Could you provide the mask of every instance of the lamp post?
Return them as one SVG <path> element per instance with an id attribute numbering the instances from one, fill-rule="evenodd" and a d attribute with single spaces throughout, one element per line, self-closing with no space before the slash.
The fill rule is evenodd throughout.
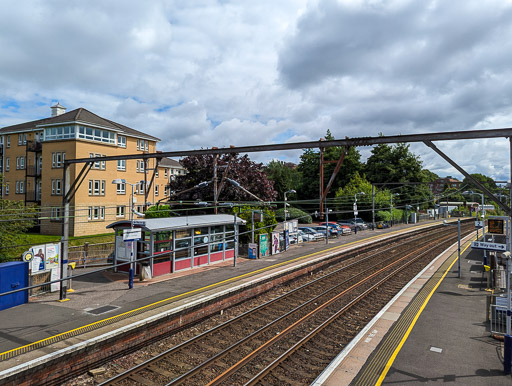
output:
<path id="1" fill-rule="evenodd" d="M 357 206 L 357 196 L 360 195 L 365 195 L 365 193 L 364 192 L 354 193 L 354 203 L 353 207 L 354 213 L 354 220 L 355 230 L 357 234 L 357 217 L 358 213 Z"/>
<path id="2" fill-rule="evenodd" d="M 460 217 L 457 222 L 458 232 L 458 278 L 461 278 L 461 264 L 460 260 L 461 250 L 461 236 Z M 443 225 L 448 226 L 455 226 L 455 224 L 448 223 L 446 220 L 443 220 Z"/>
<path id="3" fill-rule="evenodd" d="M 484 199 L 484 195 L 485 194 L 472 191 L 465 191 L 461 194 L 469 196 L 474 195 L 480 195 L 481 199 L 482 207 L 483 224 L 482 231 L 482 237 L 484 242 L 486 241 L 485 236 L 485 210 Z M 483 251 L 484 261 L 484 265 L 488 264 L 487 263 L 487 256 L 485 248 Z M 479 217 L 480 219 L 480 214 Z"/>
<path id="4" fill-rule="evenodd" d="M 285 249 L 286 249 L 286 240 L 287 222 L 287 205 L 288 207 L 287 200 L 287 194 L 295 193 L 297 192 L 293 189 L 284 192 L 284 221 L 283 225 L 284 229 Z"/>
<path id="5" fill-rule="evenodd" d="M 114 179 L 111 184 L 127 184 L 131 186 L 130 205 L 129 207 L 130 211 L 129 219 L 131 226 L 131 230 L 134 230 L 133 223 L 133 213 L 135 213 L 134 206 L 134 186 L 138 184 L 138 183 L 133 184 L 128 182 L 124 179 Z M 129 281 L 128 286 L 129 284 L 129 290 L 133 288 L 134 264 L 134 240 L 130 241 L 131 245 L 130 258 Z"/>
<path id="6" fill-rule="evenodd" d="M 400 194 L 396 193 L 391 193 L 390 196 L 390 221 L 392 227 L 393 225 L 393 196 L 397 196 Z"/>

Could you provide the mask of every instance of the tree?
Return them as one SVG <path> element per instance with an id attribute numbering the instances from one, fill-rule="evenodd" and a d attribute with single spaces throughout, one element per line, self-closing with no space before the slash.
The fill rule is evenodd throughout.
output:
<path id="1" fill-rule="evenodd" d="M 307 148 L 301 156 L 301 160 L 299 164 L 298 169 L 301 174 L 301 184 L 298 190 L 299 197 L 304 199 L 311 198 L 317 198 L 320 194 L 320 152 Z M 347 151 L 341 167 L 327 196 L 333 197 L 337 189 L 346 185 L 355 174 L 363 171 L 363 165 L 360 160 L 360 154 L 355 147 L 350 147 Z M 343 147 L 329 147 L 324 149 L 324 161 L 338 161 L 343 153 Z M 336 166 L 336 163 L 329 163 L 324 165 L 324 190 Z M 334 140 L 334 137 L 328 129 L 325 138 L 327 140 Z"/>
<path id="2" fill-rule="evenodd" d="M 275 227 L 277 223 L 275 214 L 273 210 L 266 206 L 265 207 L 247 206 L 242 206 L 239 208 L 233 208 L 233 212 L 237 214 L 237 216 L 245 220 L 246 222 L 246 231 L 241 234 L 241 242 L 247 242 L 251 239 L 252 221 L 252 211 L 256 211 L 255 210 L 263 212 L 263 221 L 254 221 L 255 237 L 255 241 L 257 241 L 257 235 L 266 233 L 270 234 Z"/>
<path id="3" fill-rule="evenodd" d="M 473 178 L 479 182 L 492 192 L 497 192 L 498 188 L 496 184 L 492 178 L 479 173 L 474 173 L 476 174 L 470 174 Z M 480 191 L 480 188 L 473 184 L 469 179 L 465 178 L 463 180 L 463 184 L 466 185 L 468 190 Z"/>
<path id="4" fill-rule="evenodd" d="M 294 189 L 297 190 L 299 187 L 300 181 L 301 179 L 300 174 L 297 168 L 293 167 L 295 165 L 286 164 L 285 162 L 277 160 L 272 160 L 266 165 L 265 170 L 268 179 L 272 180 L 274 184 L 273 186 L 277 193 L 277 200 L 284 200 L 284 192 Z"/>
<path id="5" fill-rule="evenodd" d="M 402 206 L 412 204 L 424 207 L 428 206 L 430 191 L 426 183 L 430 181 L 433 173 L 427 173 L 422 168 L 422 162 L 419 157 L 411 152 L 408 144 L 400 143 L 392 146 L 385 144 L 376 145 L 372 150 L 372 154 L 368 159 L 365 168 L 367 179 L 373 183 L 383 184 L 382 186 L 389 189 L 398 187 L 390 183 L 404 182 L 404 185 L 394 191 L 400 194 L 396 200 L 397 204 Z M 410 183 L 419 183 L 417 184 L 408 184 Z"/>
<path id="6" fill-rule="evenodd" d="M 264 170 L 263 164 L 251 161 L 248 155 L 240 156 L 237 154 L 225 154 L 219 156 L 217 164 L 218 166 L 218 178 L 219 184 L 224 171 L 228 167 L 227 177 L 239 183 L 241 187 L 265 201 L 273 201 L 278 196 L 273 186 L 273 181 L 269 180 Z M 181 162 L 187 171 L 187 175 L 179 176 L 170 184 L 171 190 L 177 193 L 180 200 L 195 200 L 200 199 L 204 201 L 213 201 L 214 197 L 213 190 L 213 183 L 197 189 L 192 188 L 203 182 L 211 182 L 213 178 L 213 172 L 214 156 L 210 154 L 185 157 Z M 231 185 L 228 181 L 224 181 L 223 187 L 217 200 L 224 201 L 254 201 L 255 199 L 248 194 L 242 189 Z M 178 192 L 192 189 L 182 194 Z"/>
<path id="7" fill-rule="evenodd" d="M 19 257 L 23 251 L 27 249 L 26 247 L 17 247 L 17 245 L 24 244 L 24 232 L 34 226 L 34 221 L 37 214 L 36 206 L 25 206 L 24 202 L 7 200 L 0 198 L 0 206 L 1 210 L 0 221 L 0 261 L 9 261 Z M 0 174 L 0 183 L 3 187 L 3 176 Z"/>

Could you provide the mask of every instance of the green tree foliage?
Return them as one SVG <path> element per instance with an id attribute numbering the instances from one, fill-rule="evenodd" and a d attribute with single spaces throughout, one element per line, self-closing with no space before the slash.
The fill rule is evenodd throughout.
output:
<path id="1" fill-rule="evenodd" d="M 19 258 L 24 251 L 29 247 L 16 247 L 16 245 L 24 244 L 25 237 L 24 233 L 29 229 L 35 225 L 35 220 L 37 213 L 37 208 L 34 206 L 25 206 L 22 201 L 13 201 L 0 198 L 0 206 L 1 210 L 0 221 L 0 262 L 9 261 Z M 0 175 L 0 184 L 4 180 Z"/>
<path id="2" fill-rule="evenodd" d="M 379 186 L 391 189 L 400 194 L 396 199 L 398 206 L 404 206 L 409 204 L 418 205 L 423 208 L 428 207 L 430 199 L 430 190 L 426 183 L 430 181 L 434 174 L 422 169 L 422 162 L 419 157 L 411 152 L 408 144 L 400 143 L 392 146 L 385 144 L 378 145 L 373 148 L 371 156 L 368 158 L 365 169 L 368 180 L 373 183 L 384 184 Z M 397 185 L 390 184 L 399 182 L 405 183 L 397 189 Z M 407 183 L 422 183 L 415 185 Z"/>
<path id="3" fill-rule="evenodd" d="M 176 213 L 172 211 L 171 207 L 168 205 L 156 205 L 147 209 L 145 213 L 145 218 L 159 218 L 172 217 L 177 214 Z"/>
<path id="4" fill-rule="evenodd" d="M 301 156 L 301 160 L 297 168 L 301 174 L 301 184 L 298 190 L 299 197 L 303 199 L 318 198 L 320 194 L 320 152 L 307 148 Z M 363 171 L 363 165 L 360 160 L 360 153 L 356 148 L 350 147 L 346 154 L 342 165 L 336 177 L 327 197 L 333 197 L 337 189 L 346 185 L 355 174 Z M 343 155 L 344 147 L 330 147 L 325 149 L 324 154 L 324 161 L 336 161 Z M 324 165 L 324 190 L 327 185 L 336 166 L 336 163 L 329 163 Z M 328 130 L 324 140 L 335 140 L 334 136 Z"/>
<path id="5" fill-rule="evenodd" d="M 219 156 L 218 163 L 218 178 L 220 183 L 224 170 L 229 167 L 227 177 L 238 182 L 241 186 L 261 199 L 265 201 L 273 201 L 278 196 L 274 189 L 272 181 L 268 179 L 262 164 L 251 161 L 248 155 L 240 156 L 237 154 L 225 154 Z M 182 176 L 178 176 L 175 180 L 171 182 L 171 190 L 178 192 L 190 189 L 202 182 L 213 180 L 213 172 L 214 156 L 210 154 L 185 157 L 181 162 L 186 169 L 188 173 Z M 218 199 L 220 201 L 252 201 L 255 199 L 241 189 L 235 187 L 226 181 Z M 213 201 L 214 196 L 213 191 L 213 182 L 207 186 L 199 189 L 194 189 L 178 196 L 180 200 L 192 200 Z"/>
<path id="6" fill-rule="evenodd" d="M 284 200 L 284 192 L 288 191 L 292 189 L 298 189 L 300 184 L 301 178 L 300 173 L 297 168 L 293 167 L 293 165 L 287 164 L 285 162 L 277 160 L 272 160 L 267 164 L 265 168 L 265 172 L 268 178 L 274 182 L 273 186 L 277 193 L 277 199 L 281 201 Z"/>
<path id="7" fill-rule="evenodd" d="M 311 224 L 312 222 L 312 216 L 307 213 L 297 208 L 292 207 L 288 207 L 290 208 L 287 208 L 287 220 L 296 219 L 298 219 L 299 223 L 306 224 Z M 276 210 L 276 219 L 281 222 L 284 221 L 284 208 L 280 208 Z"/>
<path id="8" fill-rule="evenodd" d="M 275 214 L 273 210 L 268 207 L 247 206 L 243 206 L 239 208 L 234 208 L 233 210 L 237 215 L 240 218 L 244 219 L 246 222 L 245 231 L 241 234 L 240 238 L 243 243 L 249 242 L 251 238 L 252 222 L 252 210 L 263 211 L 263 221 L 256 221 L 256 219 L 254 223 L 255 235 L 255 242 L 257 239 L 257 235 L 266 233 L 270 234 L 275 227 L 277 223 Z"/>
<path id="9" fill-rule="evenodd" d="M 492 178 L 481 174 L 480 173 L 476 173 L 474 174 L 470 174 L 473 178 L 479 182 L 492 192 L 495 192 L 499 190 L 496 184 Z M 463 184 L 467 186 L 467 190 L 471 190 L 475 191 L 480 192 L 480 188 L 473 184 L 469 179 L 465 178 L 463 180 Z"/>

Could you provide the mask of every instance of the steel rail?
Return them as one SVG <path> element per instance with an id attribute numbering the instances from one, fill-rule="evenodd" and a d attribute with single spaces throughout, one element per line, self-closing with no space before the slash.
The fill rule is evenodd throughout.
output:
<path id="1" fill-rule="evenodd" d="M 400 272 L 404 270 L 424 257 L 430 250 L 426 249 L 412 259 L 407 260 L 404 264 L 400 266 L 395 270 L 352 300 L 337 312 L 332 315 L 308 334 L 297 342 L 290 348 L 244 385 L 254 385 L 261 380 L 267 375 L 313 338 L 319 333 L 332 324 L 338 318 L 358 303 L 385 283 L 393 278 Z M 447 236 L 446 239 L 454 238 L 452 236 Z"/>
<path id="2" fill-rule="evenodd" d="M 300 319 L 290 325 L 278 334 L 263 344 L 258 348 L 240 360 L 207 384 L 210 386 L 217 385 L 224 381 L 242 367 L 253 359 L 263 351 L 282 339 L 303 323 L 317 314 L 348 293 L 359 288 L 380 274 L 405 261 L 409 260 L 411 256 L 413 256 L 418 253 L 418 249 L 415 250 L 405 255 L 399 259 L 380 269 L 364 279 L 343 291 L 325 303 L 321 305 Z M 435 240 L 430 243 L 419 248 L 424 253 L 428 253 L 430 245 L 439 243 L 439 240 Z M 453 234 L 445 237 L 445 239 L 453 238 Z"/>
<path id="3" fill-rule="evenodd" d="M 130 377 L 133 373 L 145 369 L 166 357 L 172 355 L 178 351 L 196 343 L 208 335 L 220 331 L 241 320 L 277 302 L 282 301 L 309 287 L 327 280 L 345 270 L 361 263 L 362 261 L 369 260 L 389 251 L 411 242 L 411 238 L 422 232 L 418 231 L 411 234 L 401 236 L 398 245 L 392 242 L 389 247 L 364 257 L 363 259 L 356 261 L 314 280 L 304 284 L 276 298 L 264 303 L 233 318 L 178 345 L 167 350 L 107 380 L 100 384 L 100 386 L 112 385 Z M 346 257 L 348 258 L 363 254 L 366 251 L 354 251 L 352 256 Z M 373 243 L 365 248 L 365 250 L 372 250 Z M 432 229 L 437 234 L 436 228 Z M 332 289 L 325 291 L 326 293 Z"/>
<path id="4" fill-rule="evenodd" d="M 256 331 L 238 341 L 212 357 L 209 358 L 192 369 L 166 384 L 167 386 L 174 385 L 179 385 L 186 381 L 212 363 L 222 358 L 248 341 L 262 334 L 283 320 L 304 309 L 308 306 L 350 282 L 366 274 L 370 271 L 373 271 L 376 267 L 386 263 L 386 262 L 395 259 L 391 256 L 380 261 L 358 273 L 326 290 L 270 322 Z M 361 260 L 356 261 L 314 281 L 323 280 L 354 266 L 360 265 L 364 261 L 376 258 L 392 249 L 395 249 L 400 246 L 395 245 L 386 249 L 365 257 Z M 298 288 L 302 289 L 311 283 L 308 283 Z M 401 246 L 411 242 L 411 239 L 406 243 L 402 243 Z M 427 243 L 429 247 L 431 245 Z"/>

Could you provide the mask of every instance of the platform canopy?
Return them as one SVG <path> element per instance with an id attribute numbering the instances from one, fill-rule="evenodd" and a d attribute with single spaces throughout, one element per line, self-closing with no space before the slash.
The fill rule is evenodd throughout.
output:
<path id="1" fill-rule="evenodd" d="M 203 215 L 178 217 L 160 218 L 156 218 L 137 220 L 133 220 L 133 225 L 145 231 L 153 232 L 157 231 L 166 230 L 183 229 L 222 225 L 234 224 L 234 219 L 233 215 L 221 214 L 216 215 Z M 106 228 L 132 227 L 131 220 L 122 220 L 109 224 Z M 244 225 L 246 221 L 237 217 L 236 221 L 238 225 Z"/>

